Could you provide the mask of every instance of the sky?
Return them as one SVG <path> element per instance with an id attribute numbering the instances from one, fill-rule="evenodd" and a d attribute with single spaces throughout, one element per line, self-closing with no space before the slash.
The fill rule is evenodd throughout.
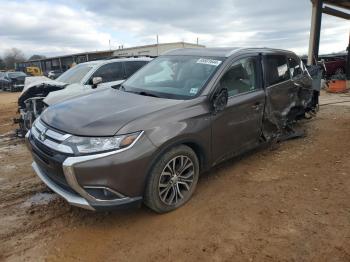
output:
<path id="1" fill-rule="evenodd" d="M 191 0 L 98 0 L 60 0 L 52 1 L 0 0 L 0 56 L 8 49 L 14 47 L 21 49 L 27 56 L 38 54 L 50 56 L 88 51 L 105 50 L 110 48 L 115 49 L 121 45 L 128 47 L 155 43 L 157 33 L 160 43 L 183 41 L 195 43 L 198 37 L 199 43 L 209 47 L 231 46 L 254 47 L 271 47 L 291 50 L 300 55 L 307 53 L 311 20 L 311 0 Z M 344 19 L 323 15 L 321 38 L 320 53 L 328 53 L 346 50 L 350 29 L 350 22 Z"/>

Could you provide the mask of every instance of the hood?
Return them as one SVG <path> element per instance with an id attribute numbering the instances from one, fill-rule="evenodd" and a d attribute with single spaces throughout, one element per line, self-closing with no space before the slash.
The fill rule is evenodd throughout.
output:
<path id="1" fill-rule="evenodd" d="M 67 84 L 62 82 L 56 81 L 44 76 L 35 76 L 33 77 L 26 77 L 25 80 L 24 88 L 21 94 L 21 95 L 31 88 L 42 84 L 53 85 L 57 85 L 62 86 Z"/>
<path id="2" fill-rule="evenodd" d="M 15 77 L 11 77 L 10 79 L 15 82 L 22 82 L 23 83 L 26 77 L 27 76 L 19 76 Z"/>
<path id="3" fill-rule="evenodd" d="M 92 93 L 97 91 L 101 91 L 101 89 L 95 88 L 97 89 L 93 89 L 90 87 L 79 84 L 73 84 L 66 86 L 64 89 L 52 92 L 49 93 L 47 97 L 43 100 L 44 103 L 50 106 L 64 101 L 68 99 Z"/>
<path id="4" fill-rule="evenodd" d="M 114 135 L 125 125 L 134 120 L 171 106 L 181 103 L 183 100 L 172 100 L 139 95 L 112 89 L 107 89 L 101 91 L 71 99 L 51 106 L 44 111 L 41 116 L 42 121 L 52 127 L 67 133 L 83 136 L 110 136 Z M 130 130 L 131 133 L 139 130 Z"/>
<path id="5" fill-rule="evenodd" d="M 18 99 L 18 104 L 20 108 L 25 108 L 25 101 L 30 98 L 35 97 L 46 97 L 50 92 L 59 90 L 64 88 L 67 84 L 62 82 L 60 82 L 53 80 L 48 79 L 50 78 L 39 76 L 41 77 L 26 77 L 23 90 Z"/>

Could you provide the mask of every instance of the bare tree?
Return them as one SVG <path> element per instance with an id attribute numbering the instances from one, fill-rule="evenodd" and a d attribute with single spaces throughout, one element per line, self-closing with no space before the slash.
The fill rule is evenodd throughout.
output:
<path id="1" fill-rule="evenodd" d="M 5 59 L 3 59 L 7 69 L 14 69 L 15 67 L 15 63 L 18 62 L 26 61 L 24 53 L 20 50 L 16 48 L 12 48 L 10 49 L 5 51 L 4 58 Z"/>
<path id="2" fill-rule="evenodd" d="M 45 59 L 46 57 L 47 56 L 35 54 L 31 56 L 28 60 L 36 60 Z"/>

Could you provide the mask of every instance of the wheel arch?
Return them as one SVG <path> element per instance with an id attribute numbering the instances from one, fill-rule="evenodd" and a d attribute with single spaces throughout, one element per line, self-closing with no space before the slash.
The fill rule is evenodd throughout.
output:
<path id="1" fill-rule="evenodd" d="M 194 139 L 185 138 L 183 139 L 178 140 L 174 141 L 171 141 L 160 147 L 159 147 L 151 161 L 147 169 L 145 183 L 144 187 L 145 186 L 146 187 L 148 179 L 152 169 L 157 162 L 164 153 L 170 150 L 175 147 L 183 145 L 187 146 L 193 150 L 197 157 L 199 162 L 199 173 L 200 173 L 208 169 L 209 165 L 209 155 L 205 150 L 203 146 L 197 141 Z"/>

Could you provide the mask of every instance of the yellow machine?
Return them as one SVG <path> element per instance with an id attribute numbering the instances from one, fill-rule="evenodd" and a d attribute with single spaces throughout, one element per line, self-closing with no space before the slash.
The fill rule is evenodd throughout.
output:
<path id="1" fill-rule="evenodd" d="M 26 67 L 26 69 L 25 69 L 27 74 L 33 76 L 42 76 L 43 74 L 43 73 L 39 67 L 31 66 L 30 67 Z"/>

